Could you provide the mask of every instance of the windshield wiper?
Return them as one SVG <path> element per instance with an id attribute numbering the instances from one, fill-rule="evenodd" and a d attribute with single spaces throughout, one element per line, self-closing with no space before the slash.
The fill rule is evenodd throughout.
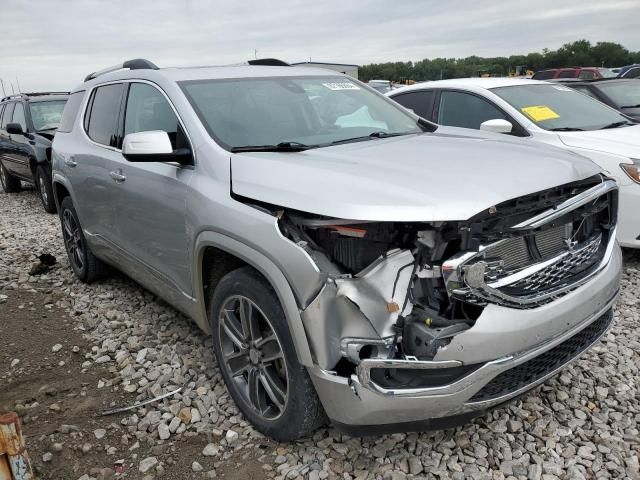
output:
<path id="1" fill-rule="evenodd" d="M 377 138 L 387 138 L 408 135 L 419 133 L 420 132 L 398 132 L 392 133 L 381 131 L 377 131 L 367 135 L 333 141 L 329 145 L 337 145 L 341 144 L 361 141 L 365 141 Z"/>
<path id="2" fill-rule="evenodd" d="M 241 152 L 297 152 L 306 150 L 317 147 L 297 142 L 282 142 L 272 145 L 250 145 L 233 147 L 229 150 L 234 153 Z"/>
<path id="3" fill-rule="evenodd" d="M 565 132 L 574 131 L 584 131 L 583 129 L 575 127 L 559 127 L 555 128 L 548 129 L 551 131 L 567 131 Z"/>
<path id="4" fill-rule="evenodd" d="M 640 104 L 636 105 L 630 105 L 622 106 L 619 108 L 625 109 L 636 108 L 640 108 Z"/>
<path id="5" fill-rule="evenodd" d="M 605 126 L 601 127 L 601 129 L 607 129 L 616 128 L 629 125 L 632 125 L 632 123 L 628 121 L 624 120 L 626 121 L 622 121 L 614 122 Z"/>

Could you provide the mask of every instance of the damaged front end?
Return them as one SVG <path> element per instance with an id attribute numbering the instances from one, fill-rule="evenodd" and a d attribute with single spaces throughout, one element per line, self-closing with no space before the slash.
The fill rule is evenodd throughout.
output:
<path id="1" fill-rule="evenodd" d="M 279 212 L 279 226 L 282 234 L 307 252 L 327 279 L 321 290 L 301 313 L 314 360 L 320 369 L 346 379 L 357 378 L 360 384 L 379 393 L 391 392 L 408 394 L 452 384 L 481 368 L 486 362 L 468 360 L 474 356 L 462 350 L 471 348 L 455 338 L 468 338 L 485 309 L 491 305 L 524 311 L 542 306 L 584 285 L 607 264 L 615 243 L 617 192 L 615 182 L 600 175 L 499 204 L 465 221 L 411 222 L 377 222 L 335 219 L 291 210 Z"/>

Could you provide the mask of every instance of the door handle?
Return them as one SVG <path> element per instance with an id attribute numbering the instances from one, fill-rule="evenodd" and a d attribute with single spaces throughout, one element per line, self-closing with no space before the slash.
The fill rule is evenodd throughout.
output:
<path id="1" fill-rule="evenodd" d="M 68 167 L 73 168 L 77 166 L 77 162 L 75 161 L 70 157 L 69 158 L 65 158 L 64 162 Z"/>
<path id="2" fill-rule="evenodd" d="M 121 169 L 117 169 L 119 170 L 111 171 L 109 174 L 110 176 L 115 182 L 120 183 L 124 182 L 126 180 L 126 176 L 123 174 Z"/>

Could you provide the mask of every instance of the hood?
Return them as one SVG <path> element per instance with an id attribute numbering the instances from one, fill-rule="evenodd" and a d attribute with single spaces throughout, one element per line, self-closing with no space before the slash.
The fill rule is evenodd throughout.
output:
<path id="1" fill-rule="evenodd" d="M 507 200 L 598 174 L 601 168 L 581 156 L 534 142 L 507 139 L 503 136 L 468 135 L 469 130 L 440 127 L 436 133 L 380 139 L 297 152 L 256 152 L 232 154 L 231 161 L 232 192 L 241 196 L 275 205 L 331 217 L 358 220 L 385 221 L 419 221 L 464 220 L 485 209 Z"/>
<path id="2" fill-rule="evenodd" d="M 630 158 L 640 158 L 640 124 L 631 126 L 601 130 L 578 132 L 557 132 L 559 137 L 564 144 L 571 147 L 610 153 Z"/>

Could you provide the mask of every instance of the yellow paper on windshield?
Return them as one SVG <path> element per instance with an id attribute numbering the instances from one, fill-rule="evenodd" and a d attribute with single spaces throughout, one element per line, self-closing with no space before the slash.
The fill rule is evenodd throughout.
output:
<path id="1" fill-rule="evenodd" d="M 525 107 L 521 108 L 522 112 L 532 119 L 533 121 L 538 122 L 560 118 L 561 117 L 557 113 L 547 106 L 540 105 L 538 106 L 533 106 Z"/>

